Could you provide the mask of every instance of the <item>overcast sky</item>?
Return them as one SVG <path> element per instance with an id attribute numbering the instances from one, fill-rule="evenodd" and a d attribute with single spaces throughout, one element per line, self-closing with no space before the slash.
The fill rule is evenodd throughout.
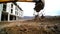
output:
<path id="1" fill-rule="evenodd" d="M 44 7 L 45 11 L 44 9 L 45 15 L 52 15 L 50 16 L 60 15 L 60 0 L 45 0 L 45 9 Z"/>
<path id="2" fill-rule="evenodd" d="M 18 6 L 19 4 L 23 11 L 23 16 L 33 16 L 34 9 L 33 9 L 35 5 L 34 4 L 36 3 L 30 2 L 18 2 Z"/>
<path id="3" fill-rule="evenodd" d="M 44 15 L 51 16 L 55 16 L 56 14 L 56 16 L 59 15 L 60 15 L 60 0 L 45 0 L 45 6 L 43 12 L 44 10 Z M 33 16 L 34 10 L 33 8 L 35 7 L 35 3 L 31 2 L 18 2 L 18 6 L 19 4 L 20 6 L 23 10 L 24 12 L 23 16 Z"/>

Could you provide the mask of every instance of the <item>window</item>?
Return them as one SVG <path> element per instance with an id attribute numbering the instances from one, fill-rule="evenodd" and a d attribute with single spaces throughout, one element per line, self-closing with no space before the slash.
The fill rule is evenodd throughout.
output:
<path id="1" fill-rule="evenodd" d="M 18 11 L 18 7 L 15 7 L 15 10 Z"/>
<path id="2" fill-rule="evenodd" d="M 11 13 L 13 13 L 13 4 L 11 4 Z"/>
<path id="3" fill-rule="evenodd" d="M 13 13 L 13 9 L 11 9 L 11 13 Z"/>
<path id="4" fill-rule="evenodd" d="M 13 4 L 11 4 L 11 8 L 13 8 Z"/>
<path id="5" fill-rule="evenodd" d="M 8 4 L 4 3 L 3 6 L 3 11 L 6 11 L 6 5 Z"/>
<path id="6" fill-rule="evenodd" d="M 19 12 L 15 11 L 15 14 L 18 15 L 18 13 Z"/>

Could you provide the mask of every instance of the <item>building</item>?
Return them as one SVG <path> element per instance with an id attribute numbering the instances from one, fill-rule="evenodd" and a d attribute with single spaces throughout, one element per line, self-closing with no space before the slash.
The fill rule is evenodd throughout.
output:
<path id="1" fill-rule="evenodd" d="M 16 6 L 12 3 L 4 3 L 0 4 L 1 9 L 0 7 L 0 21 L 6 21 L 15 20 L 19 20 L 22 16 L 23 18 L 23 11 L 21 10 Z"/>
<path id="2" fill-rule="evenodd" d="M 3 4 L 0 4 L 0 22 L 1 20 L 1 16 L 3 8 Z"/>

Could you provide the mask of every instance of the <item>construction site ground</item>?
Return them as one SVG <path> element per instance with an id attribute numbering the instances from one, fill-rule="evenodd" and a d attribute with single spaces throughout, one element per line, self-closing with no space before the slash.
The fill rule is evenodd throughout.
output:
<path id="1" fill-rule="evenodd" d="M 15 21 L 17 20 L 13 21 L 6 21 L 2 22 L 4 21 L 0 22 L 0 34 L 60 34 L 60 20 L 49 20 L 47 19 L 46 21 L 46 19 L 38 21 L 32 19 L 30 20 L 19 20 Z"/>

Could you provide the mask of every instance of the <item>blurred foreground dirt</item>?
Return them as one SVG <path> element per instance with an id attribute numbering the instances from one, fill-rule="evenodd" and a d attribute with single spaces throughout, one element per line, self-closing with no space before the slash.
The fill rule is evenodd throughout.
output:
<path id="1" fill-rule="evenodd" d="M 51 20 L 47 21 L 49 20 L 45 20 L 41 21 L 43 20 L 38 21 L 28 20 L 24 21 L 17 21 L 7 22 L 3 23 L 5 22 L 0 23 L 0 34 L 60 34 L 60 21 L 56 20 L 55 21 L 53 20 L 54 21 Z"/>

